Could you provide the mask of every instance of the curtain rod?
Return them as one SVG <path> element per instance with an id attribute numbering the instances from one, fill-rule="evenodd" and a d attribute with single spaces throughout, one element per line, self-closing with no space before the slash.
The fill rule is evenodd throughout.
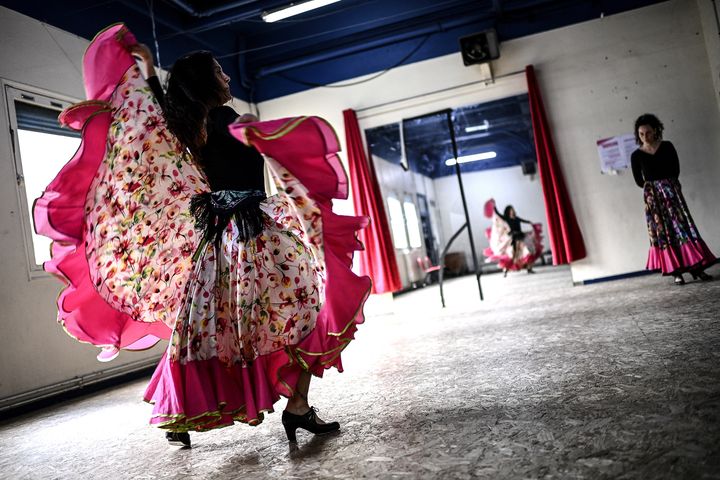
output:
<path id="1" fill-rule="evenodd" d="M 480 83 L 487 83 L 490 81 L 494 82 L 496 80 L 520 74 L 525 73 L 525 69 L 511 72 L 488 79 L 478 80 L 458 85 L 424 93 L 412 96 L 394 100 L 358 109 L 355 111 L 358 113 L 377 108 L 427 96 L 452 90 Z"/>

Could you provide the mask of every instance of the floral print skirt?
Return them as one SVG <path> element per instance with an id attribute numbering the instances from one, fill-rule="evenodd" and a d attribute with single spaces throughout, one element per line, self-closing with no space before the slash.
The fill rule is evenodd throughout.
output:
<path id="1" fill-rule="evenodd" d="M 330 319 L 326 308 L 327 262 L 323 240 L 325 231 L 321 209 L 309 196 L 303 185 L 278 163 L 268 158 L 280 193 L 261 202 L 260 207 L 266 217 L 261 235 L 247 241 L 240 241 L 238 228 L 233 222 L 229 223 L 219 243 L 201 243 L 169 345 L 145 393 L 145 400 L 155 405 L 150 423 L 174 431 L 202 431 L 241 422 L 258 425 L 281 395 L 291 396 L 299 373 L 304 370 L 320 375 L 330 365 L 339 367 L 339 354 L 351 339 L 360 311 Z M 348 283 L 348 287 L 357 291 L 358 286 Z M 361 292 L 362 302 L 369 292 Z M 336 320 L 344 322 L 335 327 Z"/>
<path id="2" fill-rule="evenodd" d="M 663 275 L 679 274 L 698 268 L 704 268 L 715 262 L 716 258 L 704 242 L 691 215 L 681 189 L 679 181 L 675 179 L 665 179 L 646 183 L 643 190 L 645 207 L 645 214 L 650 242 L 650 246 L 646 268 L 650 270 L 660 270 Z"/>
<path id="3" fill-rule="evenodd" d="M 262 420 L 262 410 L 269 410 L 276 399 L 272 393 L 272 379 L 264 379 L 266 372 L 257 370 L 258 358 L 291 350 L 315 328 L 318 313 L 324 301 L 324 270 L 321 252 L 316 247 L 321 225 L 314 221 L 311 232 L 291 213 L 292 207 L 285 198 L 275 195 L 260 203 L 265 216 L 265 228 L 259 236 L 246 242 L 238 240 L 239 231 L 233 221 L 229 223 L 219 244 L 212 242 L 202 244 L 167 351 L 155 376 L 161 377 L 166 369 L 174 370 L 179 378 L 170 391 L 156 388 L 159 378 L 153 378 L 145 398 L 157 406 L 152 421 L 162 427 L 181 431 L 213 428 L 229 421 L 241 421 L 257 424 Z M 192 383 L 193 377 L 206 376 L 209 383 L 201 387 Z M 250 381 L 250 392 L 245 384 L 247 371 L 259 374 Z M 191 391 L 184 391 L 190 381 Z"/>

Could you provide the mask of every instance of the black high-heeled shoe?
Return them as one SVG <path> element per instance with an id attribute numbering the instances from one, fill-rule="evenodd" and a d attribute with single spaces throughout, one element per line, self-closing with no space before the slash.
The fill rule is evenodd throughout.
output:
<path id="1" fill-rule="evenodd" d="M 703 271 L 697 271 L 693 272 L 690 272 L 692 277 L 696 280 L 699 279 L 702 281 L 709 281 L 713 280 L 713 277 Z"/>
<path id="2" fill-rule="evenodd" d="M 296 437 L 296 428 L 302 428 L 316 435 L 320 435 L 339 430 L 340 426 L 338 422 L 322 423 L 317 423 L 316 408 L 311 406 L 309 411 L 302 415 L 293 414 L 285 410 L 282 415 L 282 422 L 288 438 L 289 442 L 297 442 Z"/>
<path id="3" fill-rule="evenodd" d="M 188 432 L 172 432 L 168 431 L 165 436 L 169 444 L 175 446 L 186 447 L 190 448 L 191 444 L 190 437 Z"/>
<path id="4" fill-rule="evenodd" d="M 685 281 L 682 275 L 674 275 L 674 284 L 677 285 L 685 285 Z"/>

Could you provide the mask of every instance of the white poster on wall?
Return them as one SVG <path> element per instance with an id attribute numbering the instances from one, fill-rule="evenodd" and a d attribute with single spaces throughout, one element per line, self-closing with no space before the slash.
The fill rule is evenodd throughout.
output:
<path id="1" fill-rule="evenodd" d="M 619 170 L 626 169 L 630 166 L 631 153 L 638 148 L 633 134 L 626 134 L 624 135 L 616 136 L 598 140 L 596 143 L 600 160 L 601 173 L 606 174 L 616 174 Z"/>

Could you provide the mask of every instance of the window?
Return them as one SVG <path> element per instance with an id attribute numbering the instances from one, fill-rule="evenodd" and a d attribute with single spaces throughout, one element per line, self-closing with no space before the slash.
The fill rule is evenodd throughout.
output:
<path id="1" fill-rule="evenodd" d="M 388 214 L 389 212 L 393 241 L 394 245 L 396 249 L 407 249 L 409 244 L 406 231 L 402 205 L 400 201 L 396 198 L 391 196 L 387 198 L 388 204 Z"/>
<path id="2" fill-rule="evenodd" d="M 50 239 L 35 234 L 31 208 L 35 199 L 41 195 L 45 187 L 52 181 L 59 171 L 73 156 L 80 144 L 80 134 L 59 126 L 57 119 L 59 114 L 70 102 L 5 85 L 5 89 L 11 130 L 11 135 L 20 205 L 23 210 L 22 221 L 27 250 L 28 263 L 31 276 L 42 271 L 41 265 L 50 258 Z"/>
<path id="3" fill-rule="evenodd" d="M 387 198 L 393 242 L 396 249 L 420 248 L 422 245 L 421 234 L 417 212 L 415 204 L 408 198 L 402 203 L 394 196 L 390 196 Z"/>
<path id="4" fill-rule="evenodd" d="M 405 214 L 406 226 L 410 248 L 419 248 L 422 246 L 421 239 L 421 234 L 419 226 L 419 221 L 415 204 L 407 200 L 403 204 L 403 209 Z"/>

